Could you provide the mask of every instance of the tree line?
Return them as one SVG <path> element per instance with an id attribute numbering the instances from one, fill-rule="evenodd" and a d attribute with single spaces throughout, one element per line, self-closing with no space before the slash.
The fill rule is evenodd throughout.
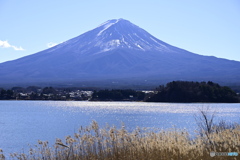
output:
<path id="1" fill-rule="evenodd" d="M 9 100 L 14 99 L 21 100 L 80 100 L 103 101 L 134 101 L 157 102 L 203 102 L 232 103 L 236 103 L 240 102 L 240 96 L 231 89 L 225 86 L 221 86 L 218 84 L 210 81 L 206 82 L 200 82 L 178 81 L 172 81 L 165 85 L 161 85 L 154 90 L 150 92 L 138 91 L 130 89 L 113 89 L 109 90 L 107 89 L 90 91 L 90 95 L 88 91 L 81 91 L 77 88 L 60 88 L 46 87 L 42 88 L 33 86 L 25 88 L 19 87 L 14 87 L 11 89 L 6 90 L 0 88 L 0 100 Z"/>
<path id="2" fill-rule="evenodd" d="M 46 100 L 88 100 L 90 97 L 89 91 L 80 90 L 79 88 L 61 88 L 45 87 L 43 88 L 35 86 L 31 86 L 26 88 L 20 87 L 14 87 L 10 89 L 5 90 L 7 89 L 0 88 L 0 100 Z"/>
<path id="3" fill-rule="evenodd" d="M 141 91 L 137 91 L 129 89 L 123 90 L 118 89 L 114 89 L 110 90 L 106 89 L 104 90 L 94 91 L 92 96 L 91 100 L 96 101 L 143 101 L 144 97 L 145 97 L 145 93 Z"/>
<path id="4" fill-rule="evenodd" d="M 156 87 L 156 92 L 148 96 L 145 101 L 150 102 L 208 102 L 229 103 L 235 103 L 240 102 L 239 95 L 236 94 L 233 90 L 228 87 L 224 86 L 220 86 L 219 84 L 211 82 L 212 81 L 204 82 L 199 82 L 178 81 L 174 81 L 169 83 L 165 86 L 162 85 L 157 88 Z"/>

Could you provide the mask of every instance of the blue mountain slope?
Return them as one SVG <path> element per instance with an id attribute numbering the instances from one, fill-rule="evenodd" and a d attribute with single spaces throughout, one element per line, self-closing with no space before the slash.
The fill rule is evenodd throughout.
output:
<path id="1" fill-rule="evenodd" d="M 49 49 L 12 61 L 6 62 L 0 64 L 0 84 L 43 83 L 51 82 L 58 83 L 63 83 L 89 81 L 105 80 L 110 79 L 115 81 L 123 79 L 133 85 L 137 81 L 156 80 L 156 86 L 163 80 L 191 80 L 206 81 L 210 80 L 222 83 L 240 83 L 240 62 L 223 59 L 210 56 L 203 56 L 196 54 L 187 51 L 170 45 L 156 38 L 144 30 L 128 21 L 123 19 L 114 19 L 106 22 L 94 29 Z"/>

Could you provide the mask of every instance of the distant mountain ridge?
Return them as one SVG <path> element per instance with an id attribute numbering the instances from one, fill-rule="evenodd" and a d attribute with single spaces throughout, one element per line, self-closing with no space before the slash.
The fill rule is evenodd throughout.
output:
<path id="1" fill-rule="evenodd" d="M 170 45 L 156 38 L 144 30 L 128 21 L 123 19 L 114 19 L 108 21 L 93 29 L 81 35 L 53 47 L 31 55 L 15 60 L 0 64 L 0 85 L 9 84 L 39 84 L 43 83 L 48 84 L 60 84 L 97 85 L 101 86 L 105 81 L 107 86 L 109 83 L 134 85 L 139 84 L 150 85 L 155 85 L 174 80 L 212 81 L 220 83 L 240 83 L 240 62 L 223 59 L 210 56 L 204 56 L 196 54 L 190 52 Z"/>

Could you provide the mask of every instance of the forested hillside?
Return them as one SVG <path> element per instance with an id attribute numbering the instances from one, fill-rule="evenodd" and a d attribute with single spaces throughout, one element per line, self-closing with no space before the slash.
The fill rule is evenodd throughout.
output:
<path id="1" fill-rule="evenodd" d="M 156 90 L 156 92 L 148 96 L 146 99 L 147 102 L 216 102 L 235 103 L 239 102 L 239 98 L 237 94 L 232 90 L 228 87 L 223 87 L 216 83 L 210 82 L 212 81 L 206 82 L 196 82 L 178 81 L 174 81 L 169 83 L 168 82 L 166 86 L 159 86 Z"/>

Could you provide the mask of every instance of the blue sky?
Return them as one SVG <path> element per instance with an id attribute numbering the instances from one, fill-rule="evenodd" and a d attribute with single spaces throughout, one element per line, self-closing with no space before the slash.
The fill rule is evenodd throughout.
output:
<path id="1" fill-rule="evenodd" d="M 202 55 L 208 55 L 240 61 L 240 0 L 147 0 L 123 0 L 119 1 L 113 0 L 103 0 L 99 1 L 95 0 L 41 0 L 37 1 L 29 0 L 0 0 L 0 62 L 8 61 L 32 54 L 48 48 L 52 45 L 68 40 L 96 27 L 107 20 L 112 19 L 124 18 L 144 29 L 160 40 L 180 48 Z"/>

